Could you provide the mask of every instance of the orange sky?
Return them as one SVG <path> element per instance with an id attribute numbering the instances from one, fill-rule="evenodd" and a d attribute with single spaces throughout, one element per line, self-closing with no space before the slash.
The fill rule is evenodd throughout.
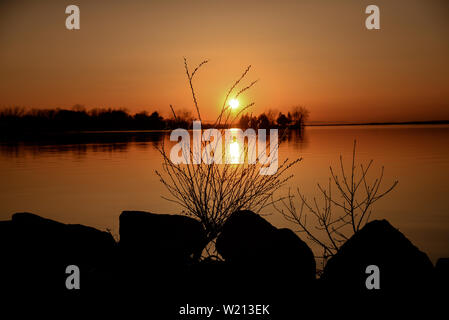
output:
<path id="1" fill-rule="evenodd" d="M 140 1 L 76 1 L 81 11 L 81 30 L 71 31 L 65 29 L 65 8 L 72 1 L 0 1 L 0 108 L 16 105 L 40 108 L 49 107 L 68 107 L 80 103 L 88 107 L 124 107 L 131 111 L 158 110 L 167 116 L 170 102 L 177 108 L 192 109 L 192 104 L 183 68 L 183 56 L 188 57 L 193 64 L 207 58 L 211 61 L 199 74 L 196 83 L 199 101 L 206 119 L 216 116 L 226 90 L 249 63 L 254 66 L 247 81 L 261 79 L 245 98 L 255 101 L 254 114 L 271 108 L 282 112 L 296 104 L 305 105 L 311 112 L 311 121 L 395 121 L 449 119 L 449 3 L 445 1 L 336 1 L 332 0 L 288 1 Z M 379 5 L 381 14 L 381 31 L 365 30 L 365 7 L 370 4 Z"/>

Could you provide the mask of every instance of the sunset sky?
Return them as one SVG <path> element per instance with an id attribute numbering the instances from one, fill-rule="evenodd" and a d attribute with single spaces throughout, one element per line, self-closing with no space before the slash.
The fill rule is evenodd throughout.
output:
<path id="1" fill-rule="evenodd" d="M 210 63 L 201 70 L 195 83 L 201 108 L 207 120 L 216 116 L 227 89 L 250 63 L 253 67 L 245 84 L 256 79 L 261 80 L 242 100 L 255 102 L 254 114 L 267 110 L 287 111 L 291 106 L 301 104 L 310 110 L 312 121 L 396 121 L 449 119 L 449 1 L 337 1 L 333 0 L 287 1 L 177 1 L 173 0 L 157 1 L 100 1 L 0 0 L 0 107 L 23 106 L 34 108 L 70 107 L 77 103 L 88 107 L 124 107 L 132 112 L 157 110 L 167 116 L 171 103 L 178 109 L 192 109 L 192 101 L 183 68 L 183 56 L 187 57 L 192 65 L 209 58 Z M 65 7 L 71 4 L 79 5 L 81 13 L 81 30 L 70 31 L 65 28 Z M 380 7 L 380 30 L 366 30 L 365 25 L 365 7 L 374 3 Z"/>

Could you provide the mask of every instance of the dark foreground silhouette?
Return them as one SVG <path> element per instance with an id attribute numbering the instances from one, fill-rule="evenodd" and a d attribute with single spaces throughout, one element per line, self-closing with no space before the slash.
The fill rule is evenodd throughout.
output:
<path id="1" fill-rule="evenodd" d="M 343 315 L 358 308 L 377 311 L 384 306 L 395 306 L 401 311 L 413 312 L 415 308 L 428 308 L 432 310 L 441 306 L 448 292 L 449 259 L 440 259 L 435 268 L 428 257 L 385 220 L 370 222 L 343 245 L 338 253 L 329 260 L 321 277 L 317 280 L 314 256 L 309 247 L 292 230 L 276 228 L 260 216 L 250 211 L 235 212 L 227 221 L 215 245 L 224 262 L 211 259 L 199 260 L 206 243 L 206 235 L 200 223 L 192 218 L 178 215 L 164 215 L 125 210 L 120 217 L 120 240 L 118 244 L 109 233 L 81 225 L 64 224 L 29 213 L 15 213 L 10 221 L 0 221 L 0 249 L 1 255 L 0 276 L 2 296 L 7 296 L 25 305 L 29 300 L 44 299 L 62 299 L 79 306 L 85 303 L 98 304 L 106 300 L 110 308 L 147 308 L 151 314 L 160 314 L 159 319 L 204 319 L 200 317 L 179 317 L 180 306 L 191 305 L 253 304 L 270 304 L 270 316 L 259 316 L 254 319 L 289 319 L 303 315 L 308 311 Z M 80 290 L 67 290 L 66 285 L 66 268 L 70 264 L 80 268 Z M 367 265 L 377 265 L 380 270 L 380 289 L 368 290 L 364 282 L 369 275 L 365 273 Z M 213 319 L 230 319 L 220 314 L 214 314 Z"/>

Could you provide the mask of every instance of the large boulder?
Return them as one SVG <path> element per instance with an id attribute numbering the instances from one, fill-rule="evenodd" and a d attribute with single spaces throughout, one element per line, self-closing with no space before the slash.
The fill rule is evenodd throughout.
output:
<path id="1" fill-rule="evenodd" d="M 259 261 L 265 258 L 268 251 L 271 252 L 275 245 L 275 236 L 277 228 L 273 226 L 261 216 L 250 211 L 239 211 L 232 214 L 227 220 L 223 226 L 222 231 L 218 237 L 216 243 L 217 252 L 228 262 L 233 263 L 249 263 L 254 262 L 259 263 Z"/>
<path id="2" fill-rule="evenodd" d="M 437 288 L 439 294 L 448 297 L 449 295 L 449 258 L 439 258 L 435 266 L 435 276 L 436 290 Z"/>
<path id="3" fill-rule="evenodd" d="M 327 263 L 321 278 L 331 290 L 340 291 L 344 290 L 363 294 L 378 295 L 393 293 L 403 293 L 424 292 L 432 283 L 433 266 L 426 254 L 422 252 L 415 246 L 398 230 L 385 220 L 376 220 L 366 224 L 360 231 L 353 235 Z M 380 290 L 373 289 L 368 290 L 365 283 L 367 278 L 372 272 L 366 270 L 369 265 L 374 265 L 379 268 Z"/>
<path id="4" fill-rule="evenodd" d="M 111 234 L 86 226 L 65 224 L 29 213 L 15 213 L 10 221 L 1 221 L 0 226 L 0 249 L 2 256 L 2 275 L 15 289 L 22 290 L 32 289 L 36 290 L 49 289 L 65 289 L 66 267 L 70 265 L 78 266 L 84 280 L 98 278 L 97 276 L 92 276 L 93 273 L 102 272 L 102 269 L 110 267 L 116 244 Z M 90 286 L 89 281 L 84 281 L 84 287 Z"/>
<path id="5" fill-rule="evenodd" d="M 311 250 L 295 233 L 288 229 L 278 229 L 256 213 L 249 211 L 239 211 L 232 214 L 225 223 L 216 243 L 217 252 L 236 270 L 242 273 L 242 277 L 254 277 L 259 281 L 263 279 L 262 283 L 276 283 L 283 284 L 287 281 L 291 283 L 297 282 L 301 284 L 311 283 L 315 278 L 315 260 Z"/>
<path id="6" fill-rule="evenodd" d="M 282 268 L 286 268 L 295 274 L 295 277 L 298 276 L 308 280 L 311 279 L 315 279 L 316 275 L 316 265 L 314 256 L 312 251 L 305 242 L 300 239 L 292 230 L 285 228 L 278 230 L 275 237 L 275 243 L 274 250 L 270 253 L 274 261 L 278 261 L 278 263 Z"/>
<path id="7" fill-rule="evenodd" d="M 144 263 L 146 262 L 154 266 L 157 265 L 173 267 L 180 266 L 184 266 L 199 259 L 202 251 L 206 244 L 206 235 L 203 227 L 200 222 L 192 218 L 180 215 L 158 214 L 140 211 L 124 211 L 120 216 L 120 248 L 122 253 L 129 259 L 135 262 Z"/>

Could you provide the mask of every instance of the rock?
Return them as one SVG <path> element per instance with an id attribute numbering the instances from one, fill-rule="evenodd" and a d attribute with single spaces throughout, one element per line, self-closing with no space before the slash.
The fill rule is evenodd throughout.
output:
<path id="1" fill-rule="evenodd" d="M 8 220 L 6 221 L 0 221 L 0 246 L 4 246 L 12 235 L 14 234 L 13 230 L 12 221 Z"/>
<path id="2" fill-rule="evenodd" d="M 343 290 L 367 294 L 402 293 L 423 292 L 431 283 L 433 266 L 427 255 L 414 246 L 402 233 L 393 227 L 385 220 L 376 220 L 366 224 L 360 231 L 353 235 L 327 263 L 321 278 L 331 290 L 341 291 Z M 380 273 L 380 290 L 367 290 L 365 283 L 367 277 L 366 268 L 370 265 L 375 265 L 379 267 Z"/>
<path id="3" fill-rule="evenodd" d="M 439 258 L 435 266 L 435 282 L 437 286 L 437 290 L 438 290 L 440 294 L 445 294 L 446 297 L 449 296 L 449 258 Z"/>
<path id="4" fill-rule="evenodd" d="M 90 274 L 102 268 L 110 266 L 116 243 L 110 234 L 87 226 L 65 224 L 29 213 L 15 213 L 10 221 L 1 221 L 0 226 L 0 247 L 4 260 L 2 268 L 11 282 L 10 284 L 17 288 L 24 287 L 33 288 L 37 290 L 42 288 L 65 289 L 65 270 L 68 265 L 77 265 L 87 280 Z M 89 286 L 85 280 L 84 287 Z"/>
<path id="5" fill-rule="evenodd" d="M 199 221 L 182 215 L 157 214 L 139 211 L 124 211 L 120 216 L 120 249 L 128 258 L 145 263 L 173 266 L 178 265 L 185 265 L 197 260 L 206 244 L 206 235 L 204 229 Z"/>
<path id="6" fill-rule="evenodd" d="M 436 273 L 440 276 L 444 277 L 447 279 L 449 279 L 449 258 L 439 258 L 435 266 Z"/>
<path id="7" fill-rule="evenodd" d="M 278 229 L 276 236 L 276 244 L 272 253 L 272 257 L 277 260 L 280 266 L 290 268 L 295 273 L 295 277 L 304 277 L 304 279 L 315 279 L 316 273 L 316 265 L 314 256 L 312 251 L 305 242 L 300 239 L 292 230 L 284 228 L 286 229 Z"/>
<path id="8" fill-rule="evenodd" d="M 219 254 L 228 262 L 241 262 L 249 263 L 258 261 L 264 258 L 267 251 L 272 251 L 275 244 L 274 240 L 277 229 L 259 215 L 249 211 L 239 211 L 232 214 L 227 220 L 223 226 L 221 234 L 217 237 L 216 247 Z"/>
<path id="9" fill-rule="evenodd" d="M 89 265 L 96 264 L 104 261 L 105 256 L 112 254 L 116 244 L 111 234 L 107 232 L 98 230 L 94 228 L 78 224 L 64 224 L 53 220 L 47 219 L 31 213 L 17 213 L 12 216 L 12 223 L 17 231 L 21 236 L 15 239 L 25 247 L 33 247 L 44 250 L 43 254 L 47 253 L 65 258 L 75 264 L 81 264 L 85 263 Z"/>
<path id="10" fill-rule="evenodd" d="M 287 282 L 304 285 L 311 282 L 315 279 L 315 262 L 313 254 L 309 247 L 293 232 L 287 229 L 277 229 L 259 215 L 249 211 L 239 211 L 232 214 L 225 223 L 221 233 L 217 239 L 216 246 L 218 252 L 241 276 L 246 281 L 260 282 L 262 286 L 266 284 L 276 284 L 283 285 Z"/>

